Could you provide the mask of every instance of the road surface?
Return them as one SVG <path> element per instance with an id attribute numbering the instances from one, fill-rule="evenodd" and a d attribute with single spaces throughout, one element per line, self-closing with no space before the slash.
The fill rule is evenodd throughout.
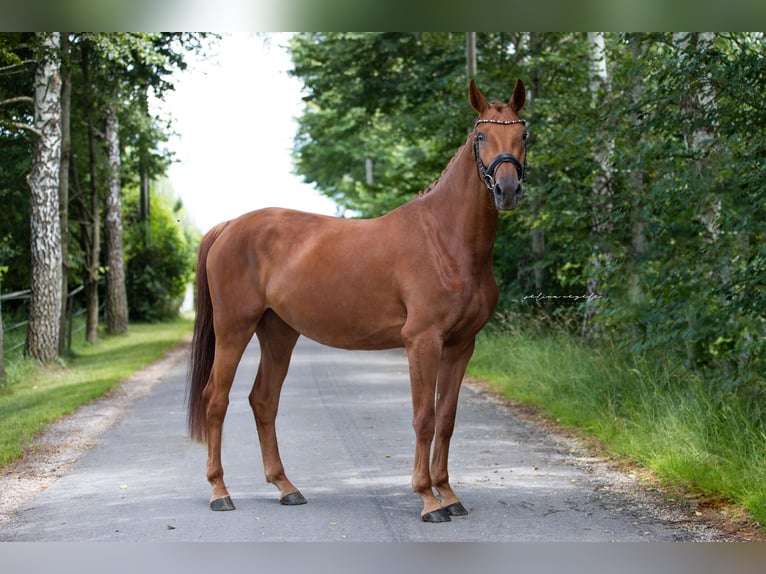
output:
<path id="1" fill-rule="evenodd" d="M 246 399 L 258 362 L 258 344 L 251 344 L 239 368 L 224 429 L 223 460 L 226 480 L 237 510 L 232 512 L 213 512 L 208 509 L 209 487 L 205 479 L 206 448 L 186 438 L 184 405 L 186 353 L 179 352 L 152 375 L 152 387 L 128 406 L 65 471 L 55 472 L 10 515 L 0 522 L 0 541 L 132 541 L 226 542 L 305 541 L 661 541 L 717 539 L 717 533 L 680 515 L 663 515 L 625 476 L 610 471 L 566 441 L 516 415 L 478 385 L 463 385 L 450 459 L 452 485 L 470 514 L 440 525 L 420 522 L 421 501 L 410 489 L 414 442 L 406 358 L 403 351 L 352 352 L 329 349 L 302 338 L 299 342 L 283 392 L 278 421 L 281 454 L 289 477 L 309 500 L 307 506 L 281 507 L 276 489 L 264 481 L 254 422 Z M 109 399 L 82 415 L 98 419 L 109 405 Z"/>

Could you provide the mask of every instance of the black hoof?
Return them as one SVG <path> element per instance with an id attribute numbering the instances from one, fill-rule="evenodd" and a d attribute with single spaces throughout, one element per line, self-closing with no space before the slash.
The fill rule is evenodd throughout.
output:
<path id="1" fill-rule="evenodd" d="M 229 495 L 224 497 L 210 501 L 210 506 L 211 510 L 216 511 L 228 511 L 235 510 L 235 507 Z"/>
<path id="2" fill-rule="evenodd" d="M 280 499 L 280 504 L 285 505 L 302 505 L 307 503 L 307 501 L 304 497 L 299 491 L 295 491 L 286 495 Z"/>
<path id="3" fill-rule="evenodd" d="M 439 509 L 432 511 L 421 516 L 421 521 L 429 523 L 437 523 L 450 522 L 451 520 L 449 513 L 443 508 L 439 508 Z"/>
<path id="4" fill-rule="evenodd" d="M 464 516 L 468 514 L 467 509 L 459 502 L 457 502 L 442 508 L 451 516 Z"/>

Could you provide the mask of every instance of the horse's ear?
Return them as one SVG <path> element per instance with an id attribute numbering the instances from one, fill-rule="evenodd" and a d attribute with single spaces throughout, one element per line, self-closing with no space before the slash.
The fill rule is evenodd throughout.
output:
<path id="1" fill-rule="evenodd" d="M 518 114 L 522 109 L 526 101 L 526 93 L 525 86 L 522 80 L 518 79 L 512 96 L 509 102 L 509 104 L 514 113 Z"/>
<path id="2" fill-rule="evenodd" d="M 469 89 L 470 103 L 475 110 L 481 114 L 489 106 L 488 102 L 486 98 L 478 88 L 475 83 L 473 79 L 470 80 Z"/>

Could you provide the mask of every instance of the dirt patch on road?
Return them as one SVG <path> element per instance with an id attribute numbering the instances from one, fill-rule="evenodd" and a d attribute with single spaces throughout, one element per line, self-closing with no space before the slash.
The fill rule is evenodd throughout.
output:
<path id="1" fill-rule="evenodd" d="M 72 414 L 62 418 L 50 425 L 26 447 L 23 459 L 0 470 L 0 525 L 7 523 L 19 509 L 28 504 L 40 493 L 64 475 L 85 452 L 97 443 L 100 435 L 116 423 L 134 401 L 149 394 L 167 371 L 187 361 L 189 354 L 188 340 L 159 360 L 137 372 L 103 397 L 78 409 Z"/>

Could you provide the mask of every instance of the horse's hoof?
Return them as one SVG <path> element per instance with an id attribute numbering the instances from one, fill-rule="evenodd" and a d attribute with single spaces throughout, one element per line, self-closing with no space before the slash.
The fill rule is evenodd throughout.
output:
<path id="1" fill-rule="evenodd" d="M 216 499 L 210 502 L 210 506 L 211 510 L 216 511 L 228 511 L 235 510 L 235 507 L 229 495 L 224 497 Z"/>
<path id="2" fill-rule="evenodd" d="M 443 508 L 440 508 L 425 514 L 421 516 L 421 521 L 429 523 L 437 523 L 450 522 L 451 520 L 449 513 Z"/>
<path id="3" fill-rule="evenodd" d="M 467 509 L 463 506 L 461 502 L 457 502 L 442 508 L 445 510 L 449 516 L 464 516 L 468 514 Z"/>
<path id="4" fill-rule="evenodd" d="M 303 495 L 299 491 L 295 491 L 286 495 L 280 499 L 280 504 L 292 506 L 293 505 L 302 505 L 307 503 L 307 501 Z"/>

